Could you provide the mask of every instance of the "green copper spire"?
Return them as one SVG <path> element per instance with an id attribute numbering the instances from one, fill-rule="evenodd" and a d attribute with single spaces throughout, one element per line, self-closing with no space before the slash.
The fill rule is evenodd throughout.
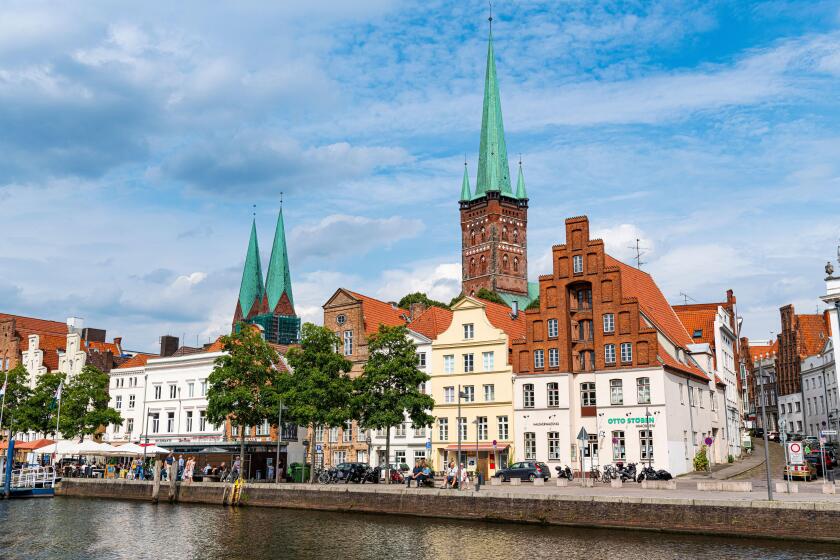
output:
<path id="1" fill-rule="evenodd" d="M 462 184 L 461 194 L 460 201 L 468 201 L 472 199 L 466 161 L 464 167 L 464 172 Z"/>
<path id="2" fill-rule="evenodd" d="M 519 167 L 517 185 L 516 194 L 516 198 L 522 200 L 527 198 L 524 178 L 521 160 L 519 163 Z"/>
<path id="3" fill-rule="evenodd" d="M 256 228 L 254 219 L 252 226 L 250 237 L 242 278 L 239 296 L 239 303 L 242 315 L 241 318 L 247 318 L 252 311 L 259 311 L 259 306 L 263 296 L 264 292 L 263 280 Z"/>
<path id="4" fill-rule="evenodd" d="M 293 315 L 293 304 L 292 288 L 285 235 L 282 206 L 278 216 L 266 283 L 266 293 L 269 313 L 274 313 L 284 293 L 286 293 L 292 312 L 284 314 Z"/>
<path id="5" fill-rule="evenodd" d="M 504 194 L 512 195 L 507 154 L 504 133 L 499 92 L 497 80 L 491 27 L 488 45 L 480 145 L 476 193 L 474 197 L 480 197 L 489 191 L 500 191 Z"/>

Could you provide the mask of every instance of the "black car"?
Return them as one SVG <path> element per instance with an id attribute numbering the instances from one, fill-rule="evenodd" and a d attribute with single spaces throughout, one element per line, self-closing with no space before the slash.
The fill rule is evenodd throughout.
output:
<path id="1" fill-rule="evenodd" d="M 804 455 L 805 460 L 815 467 L 817 476 L 823 477 L 823 461 L 822 457 L 820 453 L 812 453 Z M 829 467 L 829 465 L 826 466 Z"/>
<path id="2" fill-rule="evenodd" d="M 513 464 L 509 467 L 498 471 L 494 476 L 503 480 L 501 481 L 508 481 L 513 478 L 532 481 L 537 478 L 550 479 L 551 477 L 550 469 L 545 463 L 533 461 L 526 461 L 524 462 L 518 462 Z"/>

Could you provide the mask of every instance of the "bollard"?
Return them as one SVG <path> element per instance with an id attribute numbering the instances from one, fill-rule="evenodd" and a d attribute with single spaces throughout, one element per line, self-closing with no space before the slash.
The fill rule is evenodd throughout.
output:
<path id="1" fill-rule="evenodd" d="M 510 485 L 514 486 L 518 486 L 521 485 L 522 482 L 520 478 L 511 478 L 510 481 Z"/>
<path id="2" fill-rule="evenodd" d="M 561 487 L 568 487 L 569 485 L 569 480 L 565 478 L 560 478 L 556 479 L 556 486 Z"/>
<path id="3" fill-rule="evenodd" d="M 623 481 L 620 479 L 615 479 L 611 480 L 611 487 L 614 488 L 622 488 L 623 486 Z"/>
<path id="4" fill-rule="evenodd" d="M 541 477 L 540 477 L 533 479 L 533 485 L 536 486 L 544 486 L 545 484 L 545 479 Z"/>
<path id="5" fill-rule="evenodd" d="M 775 491 L 778 493 L 788 493 L 788 482 L 775 482 Z M 797 493 L 799 492 L 798 488 L 798 484 L 794 483 L 790 483 L 790 493 Z"/>
<path id="6" fill-rule="evenodd" d="M 160 478 L 161 462 L 159 459 L 155 459 L 153 471 L 153 485 L 152 502 L 157 503 L 159 498 L 160 482 L 161 482 Z"/>
<path id="7" fill-rule="evenodd" d="M 501 485 L 502 482 L 500 477 L 493 477 L 489 480 L 491 481 L 491 486 L 497 486 Z"/>

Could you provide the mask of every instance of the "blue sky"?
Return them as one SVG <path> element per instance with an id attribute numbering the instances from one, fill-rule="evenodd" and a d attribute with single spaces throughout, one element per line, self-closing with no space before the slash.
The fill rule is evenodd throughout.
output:
<path id="1" fill-rule="evenodd" d="M 282 190 L 296 304 L 304 319 L 319 321 L 323 302 L 339 286 L 391 300 L 418 289 L 446 301 L 460 290 L 458 198 L 465 153 L 474 183 L 487 33 L 486 2 L 292 2 L 76 4 L 0 0 L 0 240 L 0 310 L 60 320 L 73 314 L 124 339 L 126 347 L 154 351 L 158 335 L 169 333 L 204 342 L 225 331 L 233 314 L 254 203 L 265 266 Z M 568 2 L 496 2 L 494 33 L 503 112 L 512 166 L 521 152 L 529 196 L 529 273 L 533 278 L 550 270 L 550 245 L 563 242 L 563 219 L 586 213 L 614 256 L 627 260 L 637 236 L 646 248 L 645 265 L 674 304 L 683 292 L 698 301 L 721 300 L 727 287 L 735 289 L 747 335 L 761 339 L 778 330 L 778 307 L 792 301 L 800 312 L 815 312 L 823 289 L 823 267 L 840 239 L 840 9 L 835 2 Z"/>

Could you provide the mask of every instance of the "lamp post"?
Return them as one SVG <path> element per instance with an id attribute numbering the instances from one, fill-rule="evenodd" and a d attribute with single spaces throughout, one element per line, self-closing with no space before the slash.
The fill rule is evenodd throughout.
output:
<path id="1" fill-rule="evenodd" d="M 475 461 L 476 479 L 476 483 L 475 487 L 478 492 L 480 484 L 479 471 L 479 426 L 478 417 L 471 423 L 475 424 L 476 436 L 476 457 Z"/>
<path id="2" fill-rule="evenodd" d="M 462 398 L 465 398 L 465 394 L 461 390 L 461 386 L 460 383 L 457 387 L 458 394 L 457 397 L 457 430 L 458 434 L 457 443 L 457 458 L 458 466 L 457 473 L 459 490 L 462 490 L 461 478 L 462 474 L 461 469 L 462 437 L 461 426 L 461 402 Z"/>
<path id="3" fill-rule="evenodd" d="M 282 438 L 282 433 L 283 429 L 282 424 L 282 411 L 283 403 L 282 405 L 282 398 L 279 402 L 278 418 L 277 433 L 277 446 L 276 450 L 275 471 L 275 483 L 279 483 L 280 477 L 280 464 L 279 460 L 280 456 L 280 449 Z"/>
<path id="4" fill-rule="evenodd" d="M 772 502 L 773 498 L 771 483 L 769 449 L 768 435 L 766 415 L 766 405 L 764 384 L 763 371 L 763 365 L 760 356 L 759 359 L 759 384 L 761 392 L 762 416 L 764 447 L 765 455 L 766 473 L 768 500 Z"/>
<path id="5" fill-rule="evenodd" d="M 365 442 L 367 446 L 367 455 L 368 463 L 372 465 L 372 461 L 371 450 L 372 440 L 370 430 L 367 430 L 366 433 Z"/>

